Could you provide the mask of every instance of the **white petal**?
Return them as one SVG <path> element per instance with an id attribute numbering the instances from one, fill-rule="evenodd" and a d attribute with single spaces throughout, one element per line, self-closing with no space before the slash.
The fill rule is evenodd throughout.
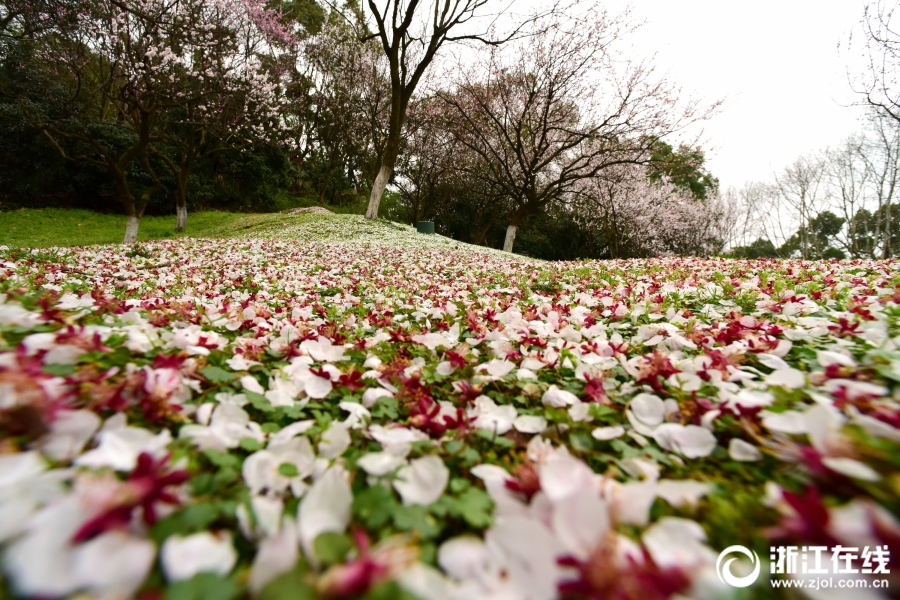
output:
<path id="1" fill-rule="evenodd" d="M 694 521 L 675 517 L 664 517 L 644 532 L 641 538 L 656 564 L 663 568 L 675 567 L 688 568 L 697 567 L 706 562 L 711 552 L 702 543 L 705 539 L 705 533 L 700 525 Z"/>
<path id="2" fill-rule="evenodd" d="M 42 452 L 52 459 L 60 461 L 68 461 L 73 459 L 80 453 L 84 446 L 93 436 L 100 426 L 101 420 L 94 412 L 86 410 L 60 410 L 51 425 L 49 436 L 41 445 Z"/>
<path id="3" fill-rule="evenodd" d="M 484 574 L 488 566 L 490 558 L 483 540 L 471 535 L 458 536 L 445 542 L 437 549 L 437 564 L 447 573 L 459 581 L 464 581 L 478 578 Z"/>
<path id="4" fill-rule="evenodd" d="M 662 423 L 666 413 L 665 404 L 659 397 L 646 393 L 641 393 L 634 397 L 629 404 L 629 408 L 636 418 L 643 424 L 649 427 L 654 427 Z"/>
<path id="5" fill-rule="evenodd" d="M 761 353 L 756 355 L 756 357 L 762 365 L 774 370 L 783 369 L 788 369 L 790 368 L 789 364 L 780 357 L 770 354 Z"/>
<path id="6" fill-rule="evenodd" d="M 513 427 L 519 432 L 531 434 L 539 434 L 546 430 L 547 426 L 547 420 L 542 416 L 536 416 L 522 415 L 517 417 L 513 423 Z"/>
<path id="7" fill-rule="evenodd" d="M 785 369 L 779 369 L 774 371 L 765 377 L 765 383 L 768 385 L 776 385 L 784 387 L 788 389 L 798 389 L 803 387 L 806 381 L 804 373 L 798 369 L 790 368 Z"/>
<path id="8" fill-rule="evenodd" d="M 657 482 L 656 489 L 656 495 L 662 498 L 674 506 L 678 507 L 684 504 L 695 506 L 701 497 L 705 496 L 710 490 L 710 484 L 703 482 L 691 480 L 668 480 L 664 479 Z"/>
<path id="9" fill-rule="evenodd" d="M 298 510 L 298 526 L 300 539 L 308 556 L 313 557 L 312 545 L 316 537 L 322 533 L 329 532 L 343 533 L 349 525 L 353 495 L 343 467 L 335 466 L 326 471 L 312 486 L 304 497 Z"/>
<path id="10" fill-rule="evenodd" d="M 271 449 L 281 445 L 285 444 L 295 437 L 304 433 L 316 424 L 314 420 L 304 420 L 295 422 L 282 429 L 270 437 L 267 447 Z"/>
<path id="11" fill-rule="evenodd" d="M 199 573 L 206 572 L 217 573 L 224 576 L 231 572 L 237 560 L 237 554 L 232 544 L 230 533 L 220 531 L 217 535 L 207 531 L 186 536 L 174 535 L 167 538 L 162 547 L 161 554 L 162 567 L 168 581 L 172 582 L 189 579 Z"/>
<path id="12" fill-rule="evenodd" d="M 367 408 L 372 408 L 380 397 L 393 397 L 393 394 L 389 391 L 380 387 L 376 387 L 374 388 L 370 388 L 365 391 L 362 397 L 362 405 Z"/>
<path id="13" fill-rule="evenodd" d="M 653 438 L 663 449 L 676 451 L 688 458 L 696 458 L 708 456 L 715 448 L 717 442 L 715 436 L 707 429 L 693 425 L 684 425 L 672 423 L 666 423 L 656 428 Z"/>
<path id="14" fill-rule="evenodd" d="M 264 394 L 265 391 L 257 380 L 253 376 L 247 375 L 240 378 L 240 382 L 243 388 L 248 391 L 259 394 Z"/>
<path id="15" fill-rule="evenodd" d="M 578 397 L 574 394 L 565 390 L 561 390 L 555 385 L 551 385 L 551 387 L 543 394 L 542 399 L 543 404 L 559 408 L 572 405 L 579 401 Z"/>
<path id="16" fill-rule="evenodd" d="M 827 457 L 822 459 L 822 463 L 827 467 L 832 470 L 849 477 L 866 481 L 878 481 L 882 478 L 876 471 L 867 465 L 859 461 L 848 458 L 841 458 Z"/>
<path id="17" fill-rule="evenodd" d="M 330 379 L 323 378 L 315 375 L 312 375 L 305 380 L 304 389 L 306 393 L 310 398 L 317 399 L 325 398 L 332 390 L 332 383 Z"/>
<path id="18" fill-rule="evenodd" d="M 762 454 L 756 446 L 738 438 L 732 438 L 729 444 L 728 453 L 733 460 L 743 462 L 752 462 L 762 460 Z"/>
<path id="19" fill-rule="evenodd" d="M 431 455 L 410 461 L 410 465 L 401 469 L 398 473 L 398 477 L 393 483 L 394 487 L 401 496 L 405 505 L 427 505 L 436 501 L 443 493 L 449 480 L 449 471 L 443 461 L 439 457 Z"/>
<path id="20" fill-rule="evenodd" d="M 609 509 L 606 502 L 599 498 L 597 490 L 590 487 L 584 487 L 556 502 L 553 509 L 551 526 L 558 539 L 573 556 L 581 560 L 586 560 L 610 527 Z"/>
<path id="21" fill-rule="evenodd" d="M 152 568 L 156 554 L 156 548 L 153 542 L 119 531 L 109 531 L 77 547 L 74 556 L 74 572 L 81 585 L 87 588 L 96 596 L 121 597 L 131 597 L 144 581 Z"/>
<path id="22" fill-rule="evenodd" d="M 595 439 L 603 441 L 614 439 L 622 436 L 625 432 L 624 426 L 616 425 L 615 426 L 599 427 L 594 429 L 591 434 Z"/>
<path id="23" fill-rule="evenodd" d="M 263 540 L 260 544 L 253 563 L 248 584 L 251 591 L 255 594 L 261 591 L 267 584 L 280 575 L 291 570 L 295 565 L 299 557 L 297 528 L 292 518 L 288 517 L 279 532 Z"/>
<path id="24" fill-rule="evenodd" d="M 764 427 L 771 431 L 776 432 L 792 434 L 806 433 L 808 427 L 805 414 L 798 411 L 785 411 L 781 413 L 775 413 L 768 411 L 761 411 L 759 414 Z"/>
<path id="25" fill-rule="evenodd" d="M 589 488 L 594 486 L 595 477 L 593 472 L 585 463 L 571 456 L 560 456 L 551 460 L 540 468 L 539 475 L 542 491 L 554 502 L 576 493 L 583 488 Z"/>
<path id="26" fill-rule="evenodd" d="M 322 434 L 322 438 L 318 445 L 319 455 L 323 458 L 329 459 L 336 458 L 344 453 L 351 443 L 351 439 L 348 428 L 342 423 L 332 422 L 328 429 Z"/>

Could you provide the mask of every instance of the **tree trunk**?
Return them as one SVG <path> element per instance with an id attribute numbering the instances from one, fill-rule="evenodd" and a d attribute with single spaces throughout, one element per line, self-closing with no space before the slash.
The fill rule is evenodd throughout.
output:
<path id="1" fill-rule="evenodd" d="M 377 176 L 373 185 L 365 218 L 371 220 L 377 219 L 378 215 L 379 204 L 392 173 L 393 167 L 387 164 L 382 164 Z"/>
<path id="2" fill-rule="evenodd" d="M 525 204 L 518 209 L 514 214 L 507 229 L 506 237 L 504 243 L 503 251 L 512 253 L 517 230 L 524 217 L 533 210 L 533 204 Z"/>
<path id="3" fill-rule="evenodd" d="M 187 221 L 187 210 L 185 201 L 182 195 L 179 199 L 176 205 L 176 232 L 182 232 L 185 230 Z"/>
<path id="4" fill-rule="evenodd" d="M 136 215 L 129 215 L 128 217 L 125 236 L 122 244 L 132 244 L 137 241 L 140 219 L 140 217 Z"/>
<path id="5" fill-rule="evenodd" d="M 512 253 L 516 232 L 518 227 L 515 225 L 508 225 L 507 231 L 504 244 L 503 251 L 506 252 Z"/>

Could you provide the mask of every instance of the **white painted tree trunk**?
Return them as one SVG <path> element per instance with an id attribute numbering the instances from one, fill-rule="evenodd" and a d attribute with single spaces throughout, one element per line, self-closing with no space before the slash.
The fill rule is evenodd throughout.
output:
<path id="1" fill-rule="evenodd" d="M 181 205 L 177 205 L 176 210 L 176 231 L 180 232 L 184 231 L 186 227 L 187 217 L 187 212 L 186 203 Z"/>
<path id="2" fill-rule="evenodd" d="M 503 251 L 512 253 L 517 230 L 517 226 L 509 225 L 507 231 L 504 244 Z"/>
<path id="3" fill-rule="evenodd" d="M 123 241 L 124 244 L 132 244 L 136 242 L 139 228 L 140 218 L 136 216 L 129 216 L 127 222 L 125 237 Z"/>
<path id="4" fill-rule="evenodd" d="M 372 220 L 377 219 L 379 205 L 385 189 L 392 173 L 392 168 L 385 165 L 382 165 L 375 180 L 371 193 L 368 207 L 365 218 Z"/>

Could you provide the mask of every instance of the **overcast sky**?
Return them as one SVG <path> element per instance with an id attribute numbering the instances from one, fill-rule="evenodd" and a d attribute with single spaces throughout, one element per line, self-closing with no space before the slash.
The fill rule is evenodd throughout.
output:
<path id="1" fill-rule="evenodd" d="M 720 114 L 704 126 L 707 147 L 712 148 L 707 165 L 724 187 L 741 185 L 746 181 L 768 179 L 772 172 L 792 162 L 798 155 L 833 144 L 859 128 L 860 109 L 846 106 L 854 101 L 846 79 L 847 57 L 837 47 L 858 24 L 864 3 L 860 0 L 756 0 L 748 3 L 729 0 L 635 0 L 632 4 L 634 15 L 648 23 L 631 37 L 636 55 L 645 56 L 657 51 L 657 62 L 686 90 L 708 99 L 727 98 L 726 105 Z M 625 0 L 606 0 L 603 4 L 611 9 L 623 8 L 630 3 Z"/>

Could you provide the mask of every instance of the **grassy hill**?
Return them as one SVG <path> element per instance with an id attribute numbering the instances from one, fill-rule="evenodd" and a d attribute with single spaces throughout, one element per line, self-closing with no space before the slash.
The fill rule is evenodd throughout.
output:
<path id="1" fill-rule="evenodd" d="M 468 250 L 493 254 L 501 251 L 462 243 L 439 235 L 421 235 L 412 226 L 382 220 L 369 222 L 360 215 L 338 214 L 249 214 L 206 211 L 189 214 L 187 231 L 179 234 L 174 233 L 174 216 L 145 216 L 141 221 L 139 241 L 187 237 L 200 238 L 251 238 L 288 239 L 311 242 L 346 242 L 406 247 L 413 246 L 439 250 L 443 249 Z M 0 213 L 0 245 L 31 248 L 61 246 L 67 247 L 100 244 L 120 243 L 124 234 L 126 217 L 83 210 L 53 209 L 24 209 Z"/>

